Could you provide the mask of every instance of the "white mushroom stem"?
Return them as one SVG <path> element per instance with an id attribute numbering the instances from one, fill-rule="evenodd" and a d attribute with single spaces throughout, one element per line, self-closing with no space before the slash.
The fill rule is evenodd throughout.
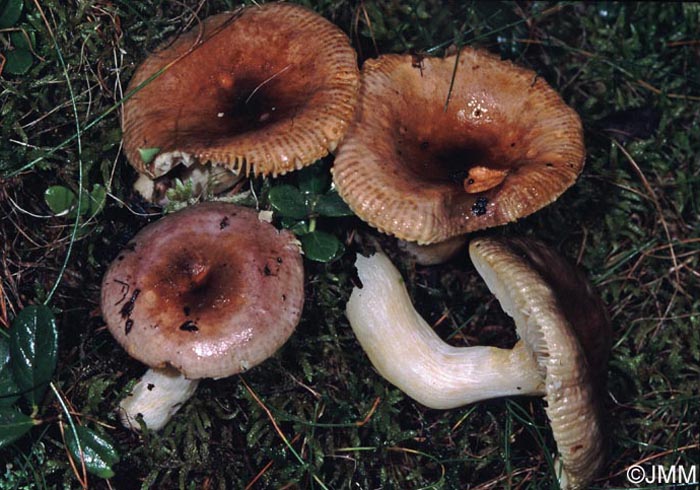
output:
<path id="1" fill-rule="evenodd" d="M 448 409 L 486 399 L 514 395 L 544 395 L 544 383 L 533 354 L 521 341 L 512 350 L 481 346 L 467 347 L 453 347 L 444 342 L 414 309 L 400 273 L 385 255 L 378 253 L 368 258 L 358 256 L 356 264 L 362 287 L 354 289 L 348 302 L 346 313 L 355 334 L 373 364 L 383 377 L 420 403 L 431 408 Z"/>
<path id="2" fill-rule="evenodd" d="M 149 369 L 133 388 L 132 393 L 125 398 L 120 404 L 120 419 L 124 427 L 134 430 L 141 430 L 137 416 L 141 415 L 145 424 L 150 430 L 157 431 L 163 428 L 184 403 L 195 393 L 200 380 L 189 380 L 177 371 L 171 368 Z"/>
<path id="3" fill-rule="evenodd" d="M 435 265 L 444 263 L 456 256 L 464 247 L 468 239 L 466 234 L 453 237 L 441 242 L 425 245 L 420 245 L 414 242 L 399 240 L 399 247 L 405 251 L 409 255 L 414 258 L 417 264 L 429 266 L 430 265 Z"/>

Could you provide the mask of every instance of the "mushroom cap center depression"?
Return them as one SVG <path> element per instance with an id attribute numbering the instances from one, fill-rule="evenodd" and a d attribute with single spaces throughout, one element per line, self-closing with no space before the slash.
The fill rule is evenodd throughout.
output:
<path id="1" fill-rule="evenodd" d="M 192 95 L 197 104 L 187 105 L 187 121 L 186 126 L 179 125 L 173 128 L 173 147 L 203 146 L 214 145 L 233 136 L 255 131 L 285 119 L 291 119 L 313 99 L 312 95 L 317 88 L 304 72 L 313 70 L 314 64 L 259 62 L 251 66 L 245 66 L 246 75 L 238 75 L 235 69 L 221 70 L 218 74 L 209 76 L 209 83 L 200 86 L 198 92 Z M 235 63 L 245 63 L 244 59 Z"/>
<path id="2" fill-rule="evenodd" d="M 576 113 L 565 105 L 558 94 L 533 72 L 502 61 L 484 52 L 463 47 L 460 57 L 426 58 L 417 63 L 410 56 L 386 55 L 365 62 L 357 116 L 336 154 L 332 175 L 339 193 L 357 215 L 375 228 L 404 240 L 425 244 L 440 242 L 457 235 L 507 223 L 532 213 L 553 201 L 573 183 L 581 170 L 584 156 L 581 123 Z"/>
<path id="3" fill-rule="evenodd" d="M 191 243 L 184 243 L 185 237 L 160 243 L 152 254 L 148 254 L 134 274 L 132 297 L 138 291 L 133 301 L 128 299 L 123 303 L 129 306 L 129 319 L 134 321 L 125 337 L 133 336 L 140 329 L 153 330 L 182 344 L 197 340 L 201 342 L 247 343 L 254 329 L 258 335 L 265 335 L 264 330 L 272 327 L 256 319 L 273 315 L 267 308 L 279 300 L 278 287 L 269 288 L 268 284 L 289 275 L 290 271 L 285 266 L 283 257 L 272 246 L 265 251 L 265 245 L 244 240 L 233 248 L 226 240 L 231 238 L 225 234 L 220 241 L 202 240 L 192 237 Z"/>
<path id="4" fill-rule="evenodd" d="M 450 93 L 449 101 L 445 107 L 448 87 L 436 87 L 434 92 L 428 88 L 420 89 L 423 84 L 419 83 L 398 94 L 395 102 L 387 106 L 387 119 L 394 122 L 394 158 L 403 162 L 403 169 L 421 185 L 437 186 L 459 201 L 459 195 L 466 192 L 471 194 L 497 188 L 505 179 L 508 174 L 516 174 L 523 167 L 542 155 L 543 151 L 532 144 L 529 125 L 522 123 L 516 114 L 510 113 L 505 103 L 499 97 L 482 89 L 481 93 Z M 431 85 L 430 81 L 425 81 L 424 85 Z"/>
<path id="5" fill-rule="evenodd" d="M 425 128 L 421 131 L 412 130 L 400 125 L 396 139 L 395 153 L 404 163 L 406 171 L 414 176 L 417 181 L 423 184 L 446 185 L 458 193 L 460 188 L 471 194 L 488 190 L 499 186 L 506 177 L 526 156 L 515 151 L 516 145 L 505 145 L 499 139 L 503 137 L 489 128 L 468 128 L 463 132 L 457 131 L 456 124 L 446 131 L 436 131 L 434 127 Z"/>
<path id="6" fill-rule="evenodd" d="M 110 267 L 103 281 L 102 310 L 111 332 L 130 355 L 155 368 L 171 365 L 189 378 L 224 377 L 247 369 L 263 361 L 285 342 L 298 322 L 303 304 L 303 269 L 299 248 L 292 234 L 260 221 L 255 211 L 226 203 L 203 203 L 165 217 L 141 230 Z"/>
<path id="7" fill-rule="evenodd" d="M 145 314 L 154 319 L 155 324 L 185 332 L 198 331 L 202 325 L 211 330 L 223 325 L 231 309 L 242 308 L 246 297 L 241 293 L 245 288 L 245 275 L 241 269 L 234 266 L 237 261 L 227 250 L 209 250 L 207 256 L 186 245 L 174 258 L 162 257 L 142 279 Z"/>
<path id="8" fill-rule="evenodd" d="M 344 33 L 333 24 L 307 8 L 289 3 L 276 2 L 210 16 L 197 28 L 170 40 L 161 50 L 148 57 L 139 67 L 129 85 L 130 89 L 142 85 L 158 72 L 158 77 L 135 94 L 124 106 L 124 146 L 130 163 L 141 172 L 155 178 L 166 172 L 172 159 L 182 158 L 221 165 L 232 170 L 277 175 L 308 165 L 335 148 L 345 132 L 354 112 L 359 82 L 356 54 Z M 160 151 L 154 160 L 146 162 L 140 152 L 141 148 L 156 148 Z"/>

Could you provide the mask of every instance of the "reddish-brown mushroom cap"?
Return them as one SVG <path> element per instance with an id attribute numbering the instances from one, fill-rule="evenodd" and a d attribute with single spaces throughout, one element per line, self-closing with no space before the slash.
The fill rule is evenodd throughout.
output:
<path id="1" fill-rule="evenodd" d="M 585 156 L 580 118 L 545 81 L 532 72 L 480 50 L 463 48 L 459 54 L 442 58 L 425 58 L 419 61 L 409 55 L 388 55 L 365 62 L 356 117 L 337 153 L 333 170 L 334 180 L 340 194 L 358 216 L 383 232 L 423 244 L 439 242 L 457 235 L 510 222 L 534 212 L 553 201 L 574 183 L 583 166 Z"/>
<path id="2" fill-rule="evenodd" d="M 124 147 L 129 162 L 140 172 L 159 177 L 180 162 L 207 161 L 247 173 L 278 175 L 308 165 L 336 148 L 352 118 L 359 88 L 359 76 L 355 52 L 345 34 L 330 22 L 307 8 L 287 3 L 270 3 L 211 16 L 189 32 L 171 41 L 141 64 L 129 84 L 129 90 L 133 90 L 165 68 L 163 73 L 148 83 L 124 104 Z M 159 148 L 159 154 L 151 161 L 144 161 L 139 149 Z"/>
<path id="3" fill-rule="evenodd" d="M 203 203 L 167 216 L 140 231 L 111 265 L 103 279 L 101 300 L 103 316 L 112 334 L 130 355 L 153 368 L 172 366 L 191 379 L 225 377 L 255 366 L 273 354 L 289 337 L 299 321 L 303 305 L 303 265 L 297 241 L 290 232 L 277 230 L 267 222 L 259 221 L 256 211 L 225 203 Z"/>

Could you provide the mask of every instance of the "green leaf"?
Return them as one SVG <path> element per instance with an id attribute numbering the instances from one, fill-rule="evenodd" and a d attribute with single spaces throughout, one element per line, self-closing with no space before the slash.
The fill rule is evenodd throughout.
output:
<path id="1" fill-rule="evenodd" d="M 318 163 L 304 168 L 297 172 L 297 180 L 299 188 L 302 193 L 314 195 L 323 194 L 328 188 L 330 184 L 330 174 L 328 170 L 324 165 Z"/>
<path id="2" fill-rule="evenodd" d="M 4 5 L 0 5 L 0 29 L 3 29 L 13 27 L 19 19 L 21 15 L 23 7 L 23 0 L 7 0 Z"/>
<path id="3" fill-rule="evenodd" d="M 299 220 L 291 218 L 282 217 L 280 221 L 280 225 L 284 228 L 288 229 L 297 236 L 305 234 L 309 232 L 309 223 L 305 220 Z"/>
<path id="4" fill-rule="evenodd" d="M 0 448 L 6 446 L 19 438 L 30 430 L 35 423 L 32 418 L 22 413 L 14 407 L 0 407 Z"/>
<path id="5" fill-rule="evenodd" d="M 18 48 L 7 52 L 6 59 L 5 70 L 9 73 L 15 75 L 21 75 L 26 73 L 30 69 L 33 62 L 33 58 L 31 53 L 28 49 L 22 48 Z"/>
<path id="6" fill-rule="evenodd" d="M 283 216 L 280 220 L 280 224 L 282 228 L 290 229 L 298 224 L 300 221 L 296 219 L 284 217 Z"/>
<path id="7" fill-rule="evenodd" d="M 300 191 L 295 187 L 290 185 L 280 185 L 271 188 L 268 197 L 273 209 L 283 217 L 302 219 L 307 216 L 307 209 L 304 198 Z"/>
<path id="8" fill-rule="evenodd" d="M 21 48 L 30 49 L 33 44 L 35 40 L 35 36 L 33 32 L 29 31 L 29 32 L 23 30 L 21 31 L 15 31 L 10 34 L 10 40 L 12 45 L 16 48 Z"/>
<path id="9" fill-rule="evenodd" d="M 319 197 L 317 201 L 314 209 L 319 215 L 329 217 L 337 217 L 350 216 L 354 214 L 348 206 L 334 190 L 328 193 Z"/>
<path id="10" fill-rule="evenodd" d="M 49 308 L 43 305 L 33 305 L 23 309 L 14 320 L 10 332 L 10 355 L 12 360 L 11 365 L 16 383 L 30 403 L 35 406 L 42 395 L 56 367 L 57 353 L 57 331 L 56 322 L 53 314 Z"/>
<path id="11" fill-rule="evenodd" d="M 52 212 L 57 216 L 66 216 L 70 218 L 74 218 L 78 210 L 76 194 L 70 189 L 63 186 L 58 185 L 47 188 L 44 195 L 45 201 Z M 94 184 L 92 191 L 83 190 L 80 200 L 80 215 L 93 217 L 101 211 L 106 201 L 106 191 L 104 187 L 98 184 Z"/>
<path id="12" fill-rule="evenodd" d="M 98 184 L 94 184 L 90 196 L 89 215 L 92 217 L 96 215 L 101 211 L 105 204 L 106 200 L 106 189 L 102 186 Z M 85 210 L 86 213 L 88 210 Z"/>
<path id="13" fill-rule="evenodd" d="M 311 260 L 322 262 L 328 262 L 336 257 L 337 252 L 341 249 L 341 243 L 334 235 L 321 231 L 315 231 L 299 237 L 305 256 Z"/>
<path id="14" fill-rule="evenodd" d="M 149 148 L 139 148 L 138 150 L 141 158 L 145 164 L 149 164 L 157 155 L 160 151 L 160 148 L 156 147 Z"/>
<path id="15" fill-rule="evenodd" d="M 67 217 L 75 218 L 79 208 L 81 216 L 88 214 L 90 210 L 91 204 L 91 199 L 90 194 L 87 190 L 83 190 L 83 191 L 80 195 L 80 205 L 78 209 L 77 203 L 69 213 Z"/>
<path id="16" fill-rule="evenodd" d="M 0 336 L 0 408 L 12 405 L 19 397 L 19 388 L 16 383 L 11 368 L 11 363 L 9 347 L 9 343 L 4 336 Z"/>
<path id="17" fill-rule="evenodd" d="M 72 190 L 64 186 L 56 185 L 57 186 L 52 186 L 46 189 L 44 196 L 45 201 L 49 208 L 55 215 L 60 216 L 68 213 L 76 203 L 77 199 Z"/>
<path id="18" fill-rule="evenodd" d="M 304 235 L 310 232 L 309 227 L 309 225 L 306 220 L 301 220 L 303 221 L 299 221 L 294 225 L 288 228 L 294 235 L 299 236 Z"/>
<path id="19" fill-rule="evenodd" d="M 66 427 L 66 440 L 67 446 L 77 465 L 80 466 L 81 459 L 84 460 L 86 469 L 91 473 L 102 478 L 110 478 L 115 474 L 111 467 L 115 464 L 119 462 L 120 458 L 112 443 L 95 432 L 84 426 L 77 426 L 75 427 L 83 457 L 81 458 L 80 451 L 73 431 L 70 427 Z"/>

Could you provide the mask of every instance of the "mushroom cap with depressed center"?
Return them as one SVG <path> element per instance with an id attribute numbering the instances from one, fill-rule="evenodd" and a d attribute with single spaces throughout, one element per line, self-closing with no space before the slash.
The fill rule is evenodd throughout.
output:
<path id="1" fill-rule="evenodd" d="M 519 335 L 535 356 L 544 380 L 546 407 L 563 466 L 561 487 L 571 489 L 586 488 L 604 465 L 605 447 L 600 408 L 611 342 L 610 324 L 604 304 L 585 277 L 562 257 L 541 242 L 530 239 L 478 238 L 470 242 L 470 255 L 477 270 L 499 301 L 503 310 L 514 319 Z"/>
<path id="2" fill-rule="evenodd" d="M 130 355 L 153 368 L 173 367 L 190 379 L 227 377 L 255 366 L 273 354 L 289 337 L 299 321 L 303 305 L 303 266 L 298 242 L 290 232 L 276 230 L 271 224 L 259 220 L 254 210 L 226 203 L 202 203 L 165 217 L 145 227 L 129 243 L 110 266 L 103 280 L 101 302 L 103 316 L 112 334 Z"/>
<path id="3" fill-rule="evenodd" d="M 356 117 L 337 152 L 333 170 L 334 181 L 339 193 L 357 215 L 375 228 L 404 240 L 425 244 L 439 242 L 456 235 L 508 223 L 530 214 L 556 200 L 576 179 L 582 169 L 585 155 L 581 122 L 578 116 L 547 83 L 533 72 L 480 50 L 463 48 L 459 54 L 442 58 L 424 58 L 418 62 L 412 55 L 386 55 L 365 62 Z"/>
<path id="4" fill-rule="evenodd" d="M 163 175 L 181 162 L 189 165 L 193 159 L 203 163 L 209 162 L 247 173 L 276 176 L 312 163 L 334 149 L 343 137 L 353 115 L 359 86 L 359 76 L 355 52 L 345 34 L 329 21 L 305 7 L 284 3 L 269 3 L 211 16 L 188 32 L 165 44 L 164 48 L 149 57 L 139 66 L 129 85 L 129 92 L 144 84 L 124 105 L 123 131 L 125 153 L 132 166 L 154 178 Z M 138 150 L 156 148 L 160 151 L 152 161 L 145 161 Z M 161 70 L 165 71 L 149 82 Z"/>

